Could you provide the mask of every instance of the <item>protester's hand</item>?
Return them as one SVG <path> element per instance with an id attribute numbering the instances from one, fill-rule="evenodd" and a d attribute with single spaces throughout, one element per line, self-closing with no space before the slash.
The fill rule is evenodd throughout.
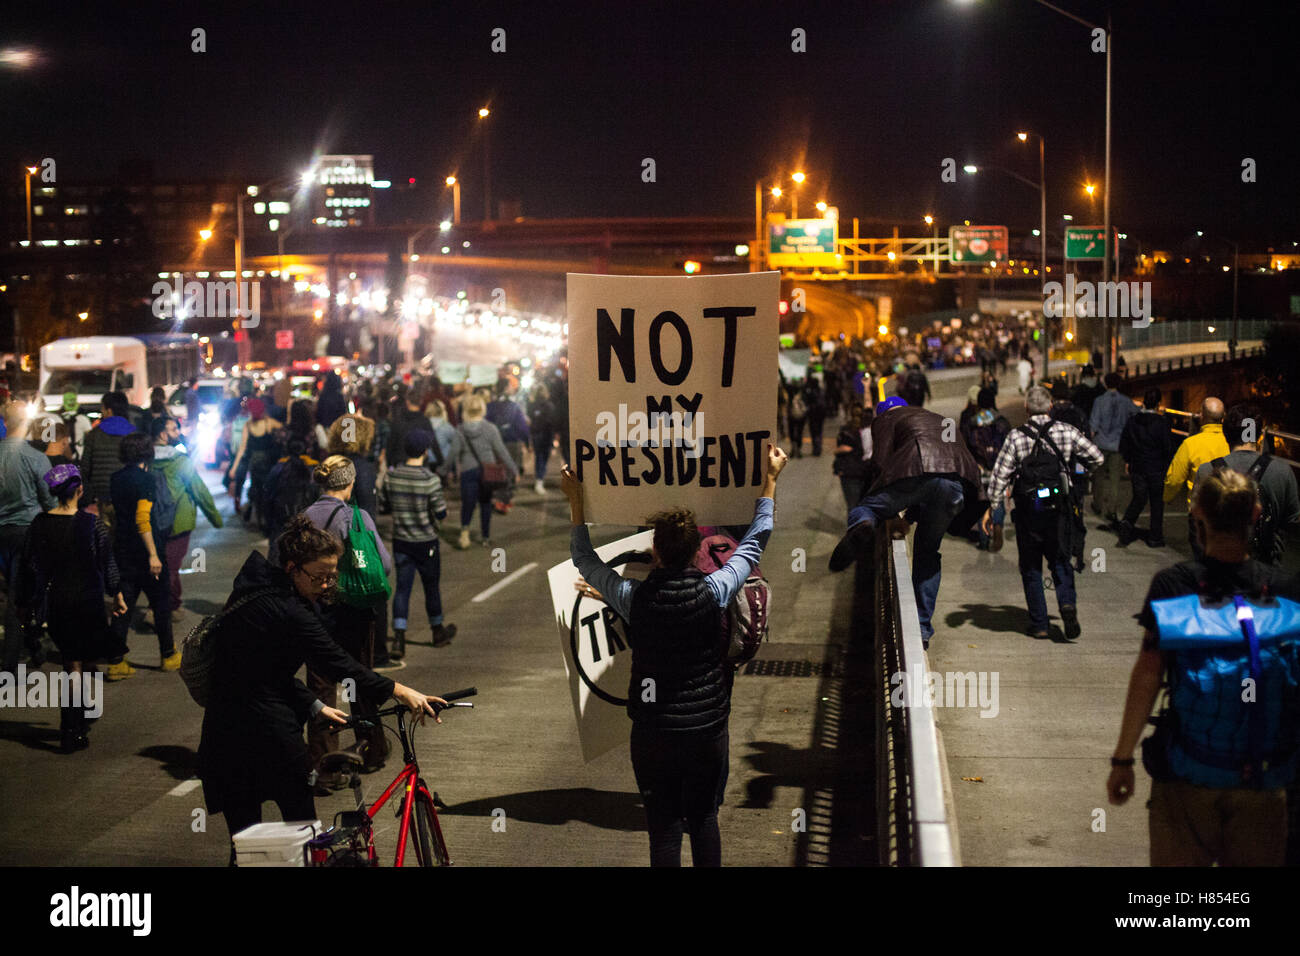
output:
<path id="1" fill-rule="evenodd" d="M 775 480 L 789 461 L 788 455 L 777 445 L 769 442 L 768 447 L 767 476 Z"/>
<path id="2" fill-rule="evenodd" d="M 1124 804 L 1132 797 L 1135 786 L 1135 775 L 1133 766 L 1113 767 L 1107 782 L 1107 789 L 1109 801 L 1112 805 L 1119 806 Z"/>
<path id="3" fill-rule="evenodd" d="M 580 577 L 574 584 L 575 590 L 584 596 L 596 600 L 604 600 L 603 596 L 599 592 Z"/>
<path id="4" fill-rule="evenodd" d="M 985 535 L 991 535 L 992 531 L 992 508 L 986 510 L 980 521 L 980 528 Z"/>
<path id="5" fill-rule="evenodd" d="M 575 500 L 580 500 L 582 496 L 582 484 L 568 464 L 565 464 L 561 471 L 561 484 L 562 490 L 565 495 L 571 502 Z"/>
<path id="6" fill-rule="evenodd" d="M 157 555 L 151 555 L 149 561 L 149 570 L 151 575 L 156 578 L 160 576 L 162 569 L 162 563 Z"/>
<path id="7" fill-rule="evenodd" d="M 119 617 L 127 613 L 128 609 L 120 590 L 115 597 L 115 602 L 112 616 Z"/>
<path id="8" fill-rule="evenodd" d="M 401 703 L 408 707 L 413 715 L 417 715 L 417 719 L 422 721 L 425 715 L 433 716 L 438 724 L 442 722 L 438 714 L 439 709 L 448 706 L 448 702 L 440 698 L 426 695 L 399 683 L 395 683 L 392 696 Z"/>
<path id="9" fill-rule="evenodd" d="M 349 715 L 343 711 L 333 707 L 328 706 L 324 706 L 318 715 L 329 721 L 339 724 L 344 724 L 349 720 Z"/>

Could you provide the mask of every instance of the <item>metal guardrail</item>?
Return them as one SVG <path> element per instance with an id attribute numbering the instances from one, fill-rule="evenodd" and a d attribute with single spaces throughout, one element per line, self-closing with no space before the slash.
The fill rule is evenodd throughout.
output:
<path id="1" fill-rule="evenodd" d="M 1184 320 L 1154 322 L 1147 327 L 1136 328 L 1124 323 L 1119 324 L 1120 349 L 1132 349 L 1173 345 L 1218 342 L 1226 349 L 1228 340 L 1234 330 L 1233 320 L 1229 317 L 1196 321 Z M 1278 321 L 1274 319 L 1239 319 L 1234 327 L 1237 341 L 1262 340 Z"/>
<path id="2" fill-rule="evenodd" d="M 877 831 L 881 865 L 916 866 L 957 866 L 952 822 L 948 818 L 944 789 L 944 768 L 941 761 L 933 709 L 923 701 L 903 700 L 903 706 L 893 706 L 894 674 L 902 674 L 907 687 L 924 686 L 926 664 L 906 542 L 892 538 L 890 523 L 876 533 L 874 658 L 876 690 Z M 923 680 L 916 682 L 906 680 L 918 671 Z"/>

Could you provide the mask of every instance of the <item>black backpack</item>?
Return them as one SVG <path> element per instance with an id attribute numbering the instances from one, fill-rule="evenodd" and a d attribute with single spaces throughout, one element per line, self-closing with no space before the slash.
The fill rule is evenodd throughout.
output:
<path id="1" fill-rule="evenodd" d="M 1063 510 L 1068 498 L 1069 482 L 1064 456 L 1049 435 L 1050 424 L 1042 426 L 1029 423 L 1018 429 L 1035 440 L 1029 454 L 1020 462 L 1013 485 L 1012 490 L 1018 508 L 1025 507 L 1035 511 L 1054 511 Z"/>
<path id="2" fill-rule="evenodd" d="M 312 476 L 312 469 L 298 456 L 292 456 L 286 463 L 278 482 L 268 511 L 270 528 L 275 529 L 284 528 L 290 519 L 305 510 L 320 496 L 320 490 Z"/>
<path id="3" fill-rule="evenodd" d="M 1263 494 L 1262 489 L 1258 495 L 1261 506 L 1261 516 L 1252 528 L 1249 543 L 1249 551 L 1252 557 L 1264 563 L 1275 564 L 1280 561 L 1283 548 L 1282 538 L 1278 531 L 1278 517 L 1272 496 Z M 1272 459 L 1271 454 L 1261 453 L 1256 460 L 1244 474 L 1255 482 L 1258 486 Z M 1212 467 L 1216 473 L 1229 467 L 1224 456 L 1212 460 Z"/>

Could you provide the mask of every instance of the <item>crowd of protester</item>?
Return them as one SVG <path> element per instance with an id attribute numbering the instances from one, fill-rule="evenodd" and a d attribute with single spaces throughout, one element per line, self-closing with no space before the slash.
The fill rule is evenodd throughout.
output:
<path id="1" fill-rule="evenodd" d="M 1151 549 L 1166 548 L 1163 505 L 1185 496 L 1191 558 L 1157 574 L 1138 617 L 1144 632 L 1108 786 L 1113 803 L 1132 796 L 1134 752 L 1163 675 L 1188 672 L 1186 622 L 1169 624 L 1170 603 L 1188 597 L 1261 601 L 1300 598 L 1300 584 L 1280 567 L 1287 527 L 1300 521 L 1300 495 L 1291 466 L 1262 450 L 1265 422 L 1258 407 L 1205 398 L 1192 434 L 1178 443 L 1157 387 L 1130 396 L 1124 377 L 1085 366 L 1074 388 L 1036 386 L 1031 343 L 1022 330 L 990 321 L 908 343 L 853 340 L 817 344 L 802 375 L 781 374 L 777 440 L 789 441 L 789 457 L 774 442 L 754 521 L 723 568 L 707 575 L 691 565 L 702 538 L 691 513 L 675 508 L 650 516 L 656 570 L 641 584 L 623 579 L 594 555 L 584 528 L 582 487 L 570 469 L 566 364 L 542 369 L 526 391 L 508 373 L 485 389 L 413 376 L 345 381 L 331 372 L 311 398 L 294 397 L 285 382 L 235 381 L 217 412 L 223 425 L 214 460 L 239 521 L 266 534 L 267 551 L 249 555 L 225 609 L 247 624 L 221 657 L 200 754 L 209 809 L 224 812 L 232 832 L 260 819 L 260 799 L 276 799 L 284 814 L 308 815 L 313 798 L 344 785 L 338 775 L 310 774 L 339 743 L 325 723 L 342 720 L 335 684 L 347 676 L 357 681 L 352 713 L 372 713 L 390 696 L 430 714 L 439 702 L 382 675 L 405 665 L 413 586 L 419 578 L 433 647 L 446 647 L 456 635 L 441 600 L 442 538 L 460 549 L 490 545 L 493 519 L 507 520 L 530 476 L 533 495 L 546 496 L 551 457 L 558 450 L 573 523 L 572 554 L 586 587 L 629 624 L 635 677 L 662 680 L 666 693 L 648 705 L 631 693 L 632 763 L 645 803 L 652 864 L 676 865 L 685 833 L 698 866 L 721 862 L 717 812 L 725 788 L 732 672 L 706 638 L 757 562 L 772 526 L 772 494 L 788 459 L 829 457 L 847 510 L 846 532 L 829 559 L 832 573 L 873 558 L 874 530 L 892 520 L 914 525 L 911 567 L 923 645 L 943 637 L 934 617 L 948 536 L 998 553 L 1010 518 L 1029 636 L 1051 636 L 1043 567 L 1051 579 L 1065 640 L 1082 638 L 1079 602 L 1089 525 L 1123 549 L 1142 538 Z M 173 625 L 183 618 L 182 570 L 200 513 L 216 529 L 224 520 L 188 450 L 200 417 L 196 395 L 188 395 L 184 432 L 157 391 L 148 408 L 133 408 L 122 393 L 107 393 L 93 422 L 68 395 L 59 414 L 30 418 L 20 403 L 6 404 L 0 455 L 0 562 L 8 580 L 3 669 L 45 660 L 44 628 L 70 675 L 99 665 L 110 682 L 133 678 L 129 641 L 139 595 L 147 598 L 164 672 L 182 664 Z M 1223 702 L 1209 719 L 1175 682 L 1168 731 L 1151 811 L 1152 863 L 1280 862 L 1288 831 L 1286 792 L 1300 759 L 1300 711 L 1272 708 L 1262 730 Z M 339 560 L 359 536 L 372 542 L 384 593 L 376 600 L 316 602 L 338 579 Z M 1269 693 L 1295 693 L 1299 668 L 1294 642 L 1269 633 L 1247 676 L 1264 669 Z M 930 372 L 958 365 L 980 366 L 958 418 L 935 413 Z M 1201 649 L 1202 676 L 1222 698 L 1241 675 L 1239 649 Z M 351 744 L 367 772 L 382 767 L 389 754 L 383 732 L 371 730 Z M 74 708 L 63 708 L 61 744 L 68 753 L 88 746 L 89 721 Z M 275 628 L 287 636 L 277 650 L 257 641 Z M 1014 428 L 1006 411 L 1021 402 L 1027 422 Z M 1000 397 L 1001 381 L 1014 371 L 1017 395 Z M 267 697 L 265 709 L 249 702 L 249 685 Z M 375 519 L 392 515 L 387 544 Z M 441 526 L 460 505 L 456 528 Z M 306 663 L 305 685 L 292 676 Z"/>

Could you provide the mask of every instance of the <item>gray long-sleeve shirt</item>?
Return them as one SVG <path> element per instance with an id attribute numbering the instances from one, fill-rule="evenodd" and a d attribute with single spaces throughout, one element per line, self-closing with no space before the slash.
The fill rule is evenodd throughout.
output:
<path id="1" fill-rule="evenodd" d="M 452 443 L 452 456 L 456 461 L 458 470 L 462 473 L 480 467 L 480 459 L 483 464 L 495 462 L 504 464 L 512 479 L 517 477 L 518 470 L 514 461 L 507 451 L 496 426 L 484 420 L 463 422 L 456 430 Z"/>
<path id="2" fill-rule="evenodd" d="M 23 438 L 10 437 L 0 440 L 0 526 L 15 525 L 29 525 L 36 515 L 55 506 L 57 502 L 42 477 L 52 468 L 48 457 L 35 449 Z"/>

